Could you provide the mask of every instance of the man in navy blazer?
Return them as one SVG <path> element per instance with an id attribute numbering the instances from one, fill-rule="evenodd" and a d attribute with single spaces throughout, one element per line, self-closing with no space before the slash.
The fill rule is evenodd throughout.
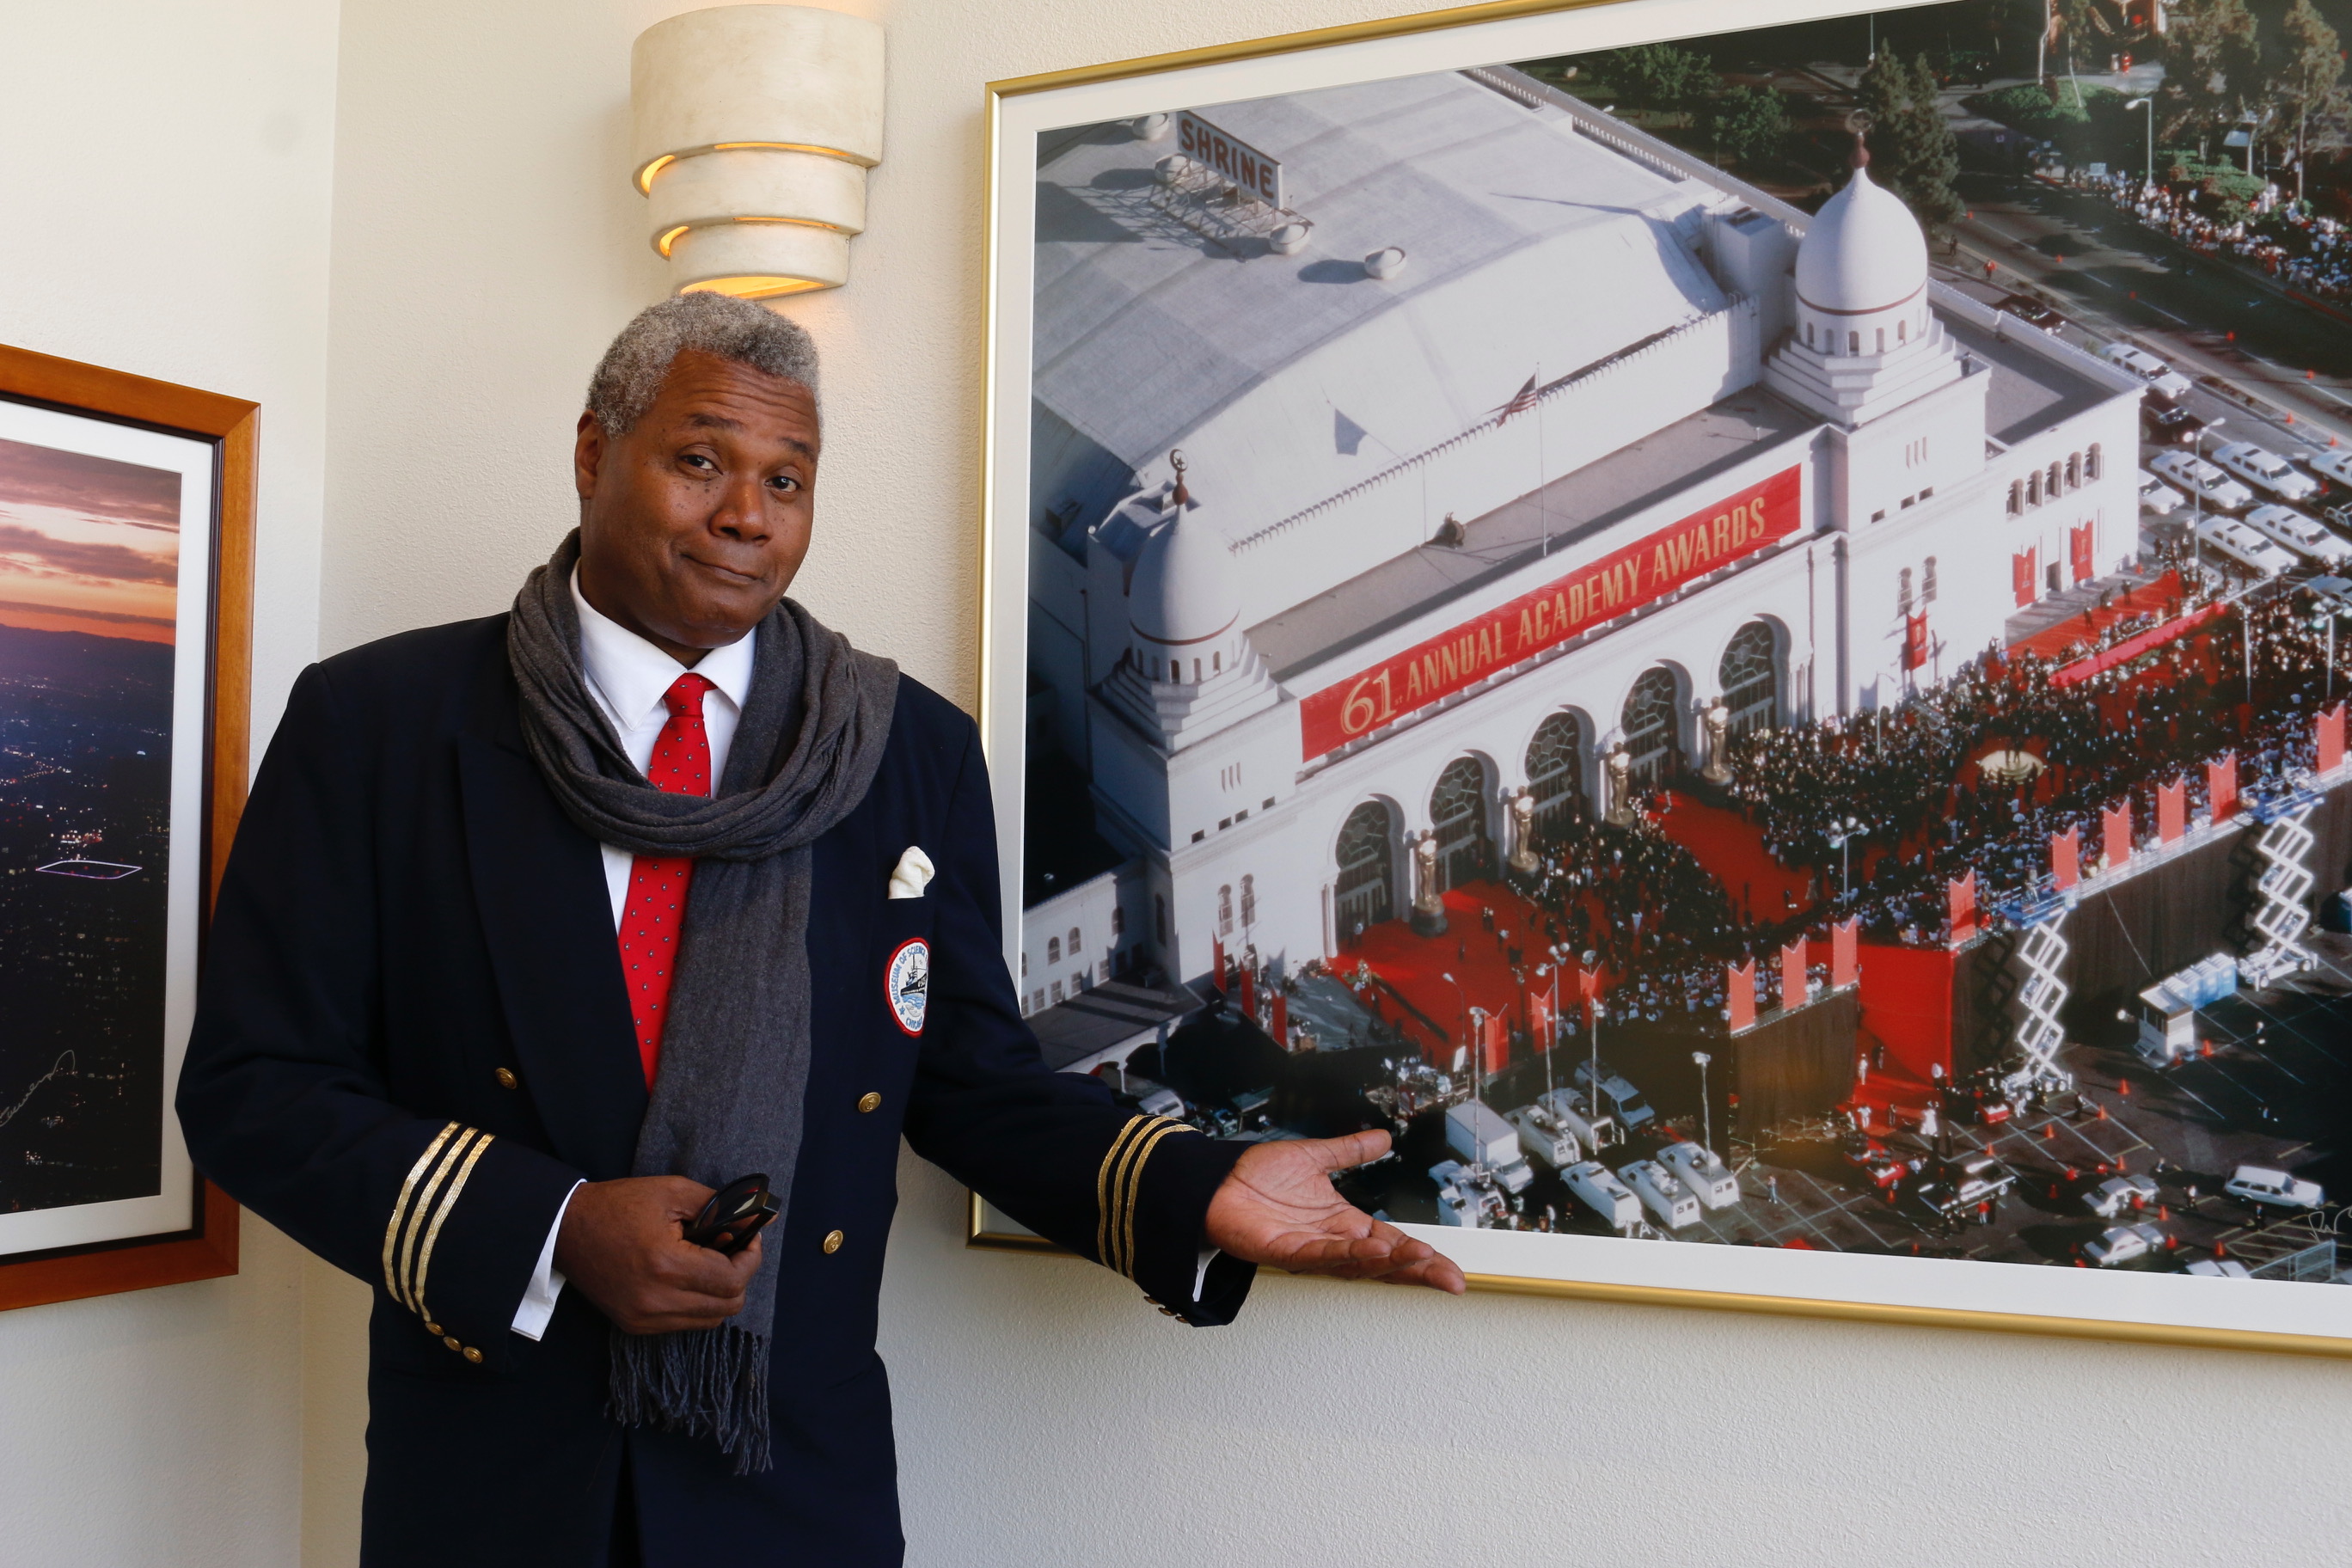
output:
<path id="1" fill-rule="evenodd" d="M 1463 1289 L 1453 1264 L 1337 1199 L 1328 1174 L 1381 1153 L 1385 1134 L 1237 1147 L 1118 1107 L 1095 1079 L 1045 1071 L 1003 965 L 993 813 L 974 725 L 951 704 L 901 676 L 881 763 L 861 801 L 814 844 L 806 948 L 812 989 L 802 1136 L 786 1215 L 751 1248 L 731 1258 L 682 1239 L 710 1189 L 679 1175 L 631 1175 L 649 1094 L 616 942 L 629 859 L 574 824 L 527 747 L 505 616 L 403 634 L 336 656 L 302 674 L 257 776 L 219 895 L 178 1107 L 198 1164 L 242 1202 L 374 1289 L 362 1562 L 371 1564 L 896 1564 L 902 1559 L 887 1378 L 874 1344 L 899 1138 L 1040 1233 L 1130 1278 L 1163 1312 L 1195 1326 L 1230 1321 L 1257 1266 Z M 586 683 L 641 773 L 652 742 L 646 696 L 691 668 L 708 676 L 710 743 L 722 752 L 751 668 L 735 651 L 782 597 L 809 544 L 819 434 L 814 353 L 798 328 L 756 306 L 700 295 L 655 307 L 628 327 L 599 368 L 574 450 L 582 523 L 575 595 Z M 747 1282 L 771 1252 L 779 1270 L 767 1387 L 772 1466 L 741 1476 L 711 1439 L 616 1421 L 606 1408 L 614 1337 L 713 1327 L 742 1308 Z M 927 992 L 902 955 L 928 945 Z"/>

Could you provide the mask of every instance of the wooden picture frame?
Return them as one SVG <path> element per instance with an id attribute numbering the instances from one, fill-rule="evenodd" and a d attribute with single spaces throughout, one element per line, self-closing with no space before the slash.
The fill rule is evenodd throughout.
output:
<path id="1" fill-rule="evenodd" d="M 1993 829 L 2009 878 L 1982 900 L 1957 836 L 1948 896 L 1916 842 L 1854 861 L 1920 867 L 1920 915 L 1842 884 L 1814 834 L 1791 872 L 1790 920 L 1711 873 L 1737 925 L 1769 932 L 1746 962 L 1705 951 L 1684 988 L 1561 940 L 1538 916 L 1563 879 L 1531 827 L 1552 773 L 1573 777 L 1578 824 L 1624 832 L 1748 734 L 1734 663 L 1770 670 L 1758 731 L 1879 753 L 1910 702 L 2042 665 L 2063 689 L 2127 688 L 2168 661 L 2210 695 L 2215 621 L 2278 670 L 2352 584 L 2289 570 L 2189 504 L 2144 523 L 2141 465 L 2163 455 L 2136 411 L 2168 353 L 2196 372 L 2199 413 L 2329 476 L 2323 453 L 2352 428 L 2296 366 L 2250 392 L 2182 338 L 2170 293 L 2144 303 L 2080 259 L 2073 237 L 2036 249 L 1892 190 L 1844 202 L 1840 224 L 1947 231 L 1885 300 L 1834 262 L 1814 274 L 1853 296 L 1796 300 L 1812 218 L 1851 188 L 1858 74 L 1985 0 L 1874 9 L 1853 0 L 1513 0 L 1046 73 L 990 85 L 984 375 L 981 726 L 996 784 L 1007 958 L 1051 1067 L 1104 1071 L 1139 1110 L 1182 1116 L 1213 1135 L 1292 1135 L 1253 1082 L 1178 1094 L 1160 1047 L 1226 986 L 1228 1016 L 1295 1057 L 1271 1001 L 1293 974 L 1370 997 L 1359 1035 L 1445 1088 L 1385 1100 L 1415 1157 L 1363 1189 L 1463 1267 L 1474 1289 L 2088 1338 L 2352 1356 L 2352 1279 L 2335 1259 L 2344 1144 L 2315 1107 L 2294 1125 L 2289 1051 L 2352 1002 L 2352 952 L 2318 905 L 2352 881 L 2351 674 L 2245 703 L 2217 745 L 2186 763 L 2168 752 L 2086 828 L 2049 821 L 2031 782 L 2048 763 L 2021 735 L 2008 751 L 1970 744 L 1937 787 L 2019 797 L 2015 838 Z M 2090 134 L 2021 125 L 2034 43 L 1969 110 L 1969 156 L 2019 187 L 2133 220 L 2157 102 L 2144 46 L 2079 64 L 2112 113 Z M 1578 1001 L 1549 975 L 1624 992 L 1601 1011 L 1655 1108 L 1612 1065 L 1589 1064 L 1616 1113 L 1555 1172 L 1490 1115 L 1475 1154 L 1431 1138 L 1427 1111 L 1485 1101 L 1517 1117 L 1567 1092 Z M 1776 94 L 1803 115 L 1810 190 L 1748 169 L 1696 131 L 1732 92 Z M 2000 430 L 1959 421 L 1930 442 L 1924 382 L 1838 404 L 1908 353 L 1939 382 L 2067 389 Z M 1606 83 L 1604 56 L 1661 44 L 1696 56 L 1716 95 L 1685 115 Z M 2231 1152 L 2183 1136 L 2184 1105 L 2222 1058 L 2279 1079 L 2221 1120 Z M 1770 29 L 1843 29 L 1810 86 L 1739 62 L 1743 38 Z M 1895 1096 L 1862 1026 L 1889 998 L 1916 1005 L 1926 1050 Z M 1425 284 L 1483 277 L 1488 292 L 1377 339 L 1368 322 Z M 2175 233 L 2123 245 L 2144 290 L 2210 263 Z M 1494 258 L 1545 254 L 1551 271 L 1608 309 L 1564 310 Z M 976 1194 L 968 1244 L 1053 1251 Z M 2221 971 L 2248 998 L 2240 1026 L 2190 981 Z M 1804 1196 L 1773 1148 L 1816 1146 L 1822 1182 Z M 2241 267 L 2264 307 L 2332 309 Z M 1570 221 L 1624 232 L 1588 256 L 1557 247 Z M 1515 900 L 1444 905 L 1463 883 L 1526 884 Z M 1613 1151 L 1589 1200 L 1565 1183 L 1600 1144 Z M 1845 465 L 1912 417 L 1875 479 Z M 1892 89 L 1947 120 L 1965 88 Z M 1350 910 L 1348 873 L 1373 866 L 1377 913 Z M 1504 154 L 1531 124 L 1575 153 Z M 1738 1147 L 1676 1184 L 1662 1160 Z M 1696 795 L 1736 818 L 1762 795 Z"/>
<path id="2" fill-rule="evenodd" d="M 199 755 L 185 779 L 175 746 L 171 776 L 170 839 L 194 836 L 193 854 L 170 864 L 193 870 L 197 885 L 170 918 L 191 928 L 170 947 L 163 986 L 174 999 L 163 1044 L 162 1130 L 166 1159 L 186 1163 L 171 1104 L 205 917 L 209 910 L 247 794 L 251 700 L 250 664 L 258 407 L 253 402 L 16 348 L 0 346 L 0 411 L 37 410 L 189 442 L 207 456 L 208 481 L 194 518 L 184 496 L 178 521 L 183 567 L 196 553 L 203 576 L 184 571 L 174 579 L 175 649 L 188 652 L 192 626 L 200 657 L 193 672 L 178 658 L 173 677 L 173 739 L 178 741 L 185 716 L 199 714 Z M 136 1233 L 0 1255 L 0 1309 L 31 1306 L 232 1275 L 238 1268 L 238 1205 L 186 1166 L 184 1223 L 139 1226 Z"/>

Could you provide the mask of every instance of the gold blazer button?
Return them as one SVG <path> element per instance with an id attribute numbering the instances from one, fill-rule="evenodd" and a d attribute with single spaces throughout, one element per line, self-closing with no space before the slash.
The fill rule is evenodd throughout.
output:
<path id="1" fill-rule="evenodd" d="M 495 1070 L 494 1077 L 500 1088 L 511 1090 L 518 1087 L 519 1081 L 517 1075 L 509 1068 L 501 1067 Z"/>
<path id="2" fill-rule="evenodd" d="M 461 1353 L 469 1363 L 480 1364 L 484 1359 L 483 1353 L 479 1349 L 473 1347 L 466 1347 Z"/>
<path id="3" fill-rule="evenodd" d="M 860 1098 L 856 1103 L 856 1109 L 862 1113 L 871 1113 L 879 1108 L 882 1098 L 877 1091 L 868 1091 Z"/>
<path id="4" fill-rule="evenodd" d="M 828 1255 L 837 1252 L 845 1241 L 845 1234 L 837 1229 L 827 1234 L 822 1243 L 823 1251 Z"/>
<path id="5" fill-rule="evenodd" d="M 459 1352 L 462 1348 L 461 1343 L 455 1336 L 444 1336 L 443 1342 L 446 1348 L 454 1352 Z"/>
<path id="6" fill-rule="evenodd" d="M 443 1335 L 445 1331 L 441 1325 L 428 1321 L 425 1325 L 429 1333 L 437 1337 Z"/>

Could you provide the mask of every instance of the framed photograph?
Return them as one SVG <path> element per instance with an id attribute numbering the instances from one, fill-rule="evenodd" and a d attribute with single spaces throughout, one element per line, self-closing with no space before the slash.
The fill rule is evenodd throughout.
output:
<path id="1" fill-rule="evenodd" d="M 237 1207 L 195 1173 L 171 1108 L 193 1008 L 204 921 L 246 790 L 256 405 L 15 349 L 0 348 L 0 1308 L 30 1305 L 235 1273 Z"/>
<path id="2" fill-rule="evenodd" d="M 1348 1197 L 1433 1241 L 1485 1289 L 2336 1354 L 2352 1352 L 2344 1199 L 2352 1198 L 2352 774 L 2344 766 L 2352 593 L 2352 198 L 2337 40 L 2313 14 L 2262 20 L 2262 51 L 2223 49 L 2234 4 L 1955 2 L 1866 12 L 1841 0 L 1628 0 L 1577 6 L 1491 5 L 999 84 L 992 91 L 983 719 L 1003 817 L 1009 957 L 1049 1063 L 1218 1137 L 1261 1140 L 1387 1128 L 1393 1153 L 1341 1181 Z M 1038 1246 L 975 1198 L 976 1245 Z"/>

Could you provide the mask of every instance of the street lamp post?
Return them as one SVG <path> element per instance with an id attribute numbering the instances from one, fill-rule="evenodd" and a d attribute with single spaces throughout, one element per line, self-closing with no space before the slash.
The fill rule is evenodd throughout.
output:
<path id="1" fill-rule="evenodd" d="M 1827 838 L 1840 848 L 1841 856 L 1841 900 L 1849 900 L 1851 896 L 1849 844 L 1853 837 L 1866 835 L 1867 827 L 1855 818 L 1849 816 L 1835 824 Z"/>
<path id="2" fill-rule="evenodd" d="M 2127 101 L 2124 106 L 2126 110 L 2137 109 L 2146 110 L 2147 153 L 2143 184 L 2153 186 L 2153 116 L 2154 101 L 2151 96 Z"/>
<path id="3" fill-rule="evenodd" d="M 1466 992 L 1460 982 L 1449 972 L 1441 972 L 1441 978 L 1455 987 L 1461 1005 L 1465 1033 L 1465 1045 L 1475 1063 L 1475 1042 L 1468 1038 L 1471 1010 L 1466 999 Z"/>
<path id="4" fill-rule="evenodd" d="M 1691 1058 L 1699 1069 L 1701 1078 L 1703 1129 L 1703 1145 L 1712 1154 L 1711 1117 L 1711 1100 L 1707 1089 L 1707 1068 L 1711 1061 L 1710 1054 L 1703 1051 L 1694 1051 Z"/>

